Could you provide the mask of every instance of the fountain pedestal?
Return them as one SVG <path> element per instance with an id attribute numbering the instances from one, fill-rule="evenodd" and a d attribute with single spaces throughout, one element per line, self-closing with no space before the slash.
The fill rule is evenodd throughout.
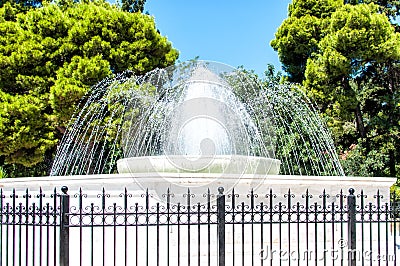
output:
<path id="1" fill-rule="evenodd" d="M 279 173 L 280 164 L 281 164 L 280 160 L 269 158 L 252 156 L 234 155 L 193 156 L 188 156 L 174 155 L 172 156 L 149 156 L 125 158 L 118 160 L 117 164 L 118 172 L 122 174 L 129 173 L 158 173 L 162 175 L 165 173 L 205 173 L 212 174 L 219 176 L 227 174 L 233 174 L 240 175 L 244 174 L 269 175 L 275 175 Z"/>

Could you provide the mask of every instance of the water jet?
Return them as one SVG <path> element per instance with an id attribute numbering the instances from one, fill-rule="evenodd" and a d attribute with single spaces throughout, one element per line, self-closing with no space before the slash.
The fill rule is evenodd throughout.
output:
<path id="1" fill-rule="evenodd" d="M 249 73 L 216 62 L 194 61 L 185 63 L 165 69 L 157 69 L 139 77 L 128 71 L 99 83 L 83 101 L 59 147 L 51 175 L 63 175 L 115 173 L 191 173 L 236 174 L 274 175 L 279 174 L 334 175 L 345 176 L 336 155 L 331 137 L 307 98 L 290 84 L 264 84 Z"/>

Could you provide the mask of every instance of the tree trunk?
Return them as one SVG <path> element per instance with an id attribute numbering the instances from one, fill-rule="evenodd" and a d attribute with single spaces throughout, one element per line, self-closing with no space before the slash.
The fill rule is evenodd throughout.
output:
<path id="1" fill-rule="evenodd" d="M 364 126 L 362 113 L 360 105 L 360 103 L 356 100 L 357 102 L 355 110 L 355 116 L 357 129 L 359 133 L 360 137 L 366 140 L 366 131 Z M 349 81 L 347 77 L 343 77 L 342 80 L 342 84 L 346 92 L 349 93 L 351 92 L 351 85 L 350 87 Z M 358 82 L 357 86 L 359 87 L 360 85 Z"/>
<path id="2" fill-rule="evenodd" d="M 364 126 L 362 114 L 360 104 L 358 103 L 356 108 L 355 113 L 357 128 L 361 137 L 365 139 L 366 137 L 366 131 Z"/>
<path id="3" fill-rule="evenodd" d="M 394 150 L 390 149 L 392 150 L 389 150 L 389 164 L 390 176 L 392 177 L 396 177 L 396 162 L 395 157 Z"/>

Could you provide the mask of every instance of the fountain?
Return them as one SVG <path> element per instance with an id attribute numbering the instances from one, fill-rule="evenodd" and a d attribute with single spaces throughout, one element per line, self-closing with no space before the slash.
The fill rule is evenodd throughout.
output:
<path id="1" fill-rule="evenodd" d="M 289 85 L 270 84 L 266 86 L 244 72 L 219 63 L 199 61 L 195 61 L 164 69 L 158 69 L 138 78 L 128 71 L 123 73 L 112 79 L 107 79 L 99 83 L 83 101 L 70 127 L 60 144 L 51 175 L 65 175 L 113 173 L 117 164 L 118 173 L 211 173 L 219 175 L 238 174 L 277 175 L 282 161 L 281 174 L 336 175 L 344 176 L 330 137 L 318 115 L 304 96 Z"/>
<path id="2" fill-rule="evenodd" d="M 314 185 L 317 190 L 328 182 L 334 182 L 335 186 L 341 185 L 336 180 L 346 178 L 340 164 L 330 135 L 313 105 L 296 86 L 289 84 L 265 83 L 246 71 L 215 62 L 191 61 L 164 69 L 157 69 L 142 76 L 136 76 L 129 70 L 98 83 L 82 101 L 59 146 L 50 176 L 70 176 L 68 180 L 79 178 L 81 185 L 97 178 L 98 184 L 109 185 L 126 182 L 126 178 L 141 189 L 149 188 L 161 196 L 167 186 L 178 194 L 189 187 L 202 193 L 206 188 L 224 186 L 227 193 L 232 189 L 244 192 L 266 185 L 279 187 L 286 191 L 287 185 L 295 185 L 300 192 Z"/>

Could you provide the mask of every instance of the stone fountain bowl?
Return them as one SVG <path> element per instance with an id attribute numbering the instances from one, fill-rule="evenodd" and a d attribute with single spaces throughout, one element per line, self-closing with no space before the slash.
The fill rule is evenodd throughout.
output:
<path id="1" fill-rule="evenodd" d="M 127 173 L 207 173 L 230 174 L 246 174 L 269 175 L 278 175 L 281 162 L 277 159 L 263 157 L 236 155 L 221 155 L 205 156 L 161 155 L 159 156 L 153 156 L 133 157 L 121 159 L 117 161 L 117 169 L 120 174 Z"/>

